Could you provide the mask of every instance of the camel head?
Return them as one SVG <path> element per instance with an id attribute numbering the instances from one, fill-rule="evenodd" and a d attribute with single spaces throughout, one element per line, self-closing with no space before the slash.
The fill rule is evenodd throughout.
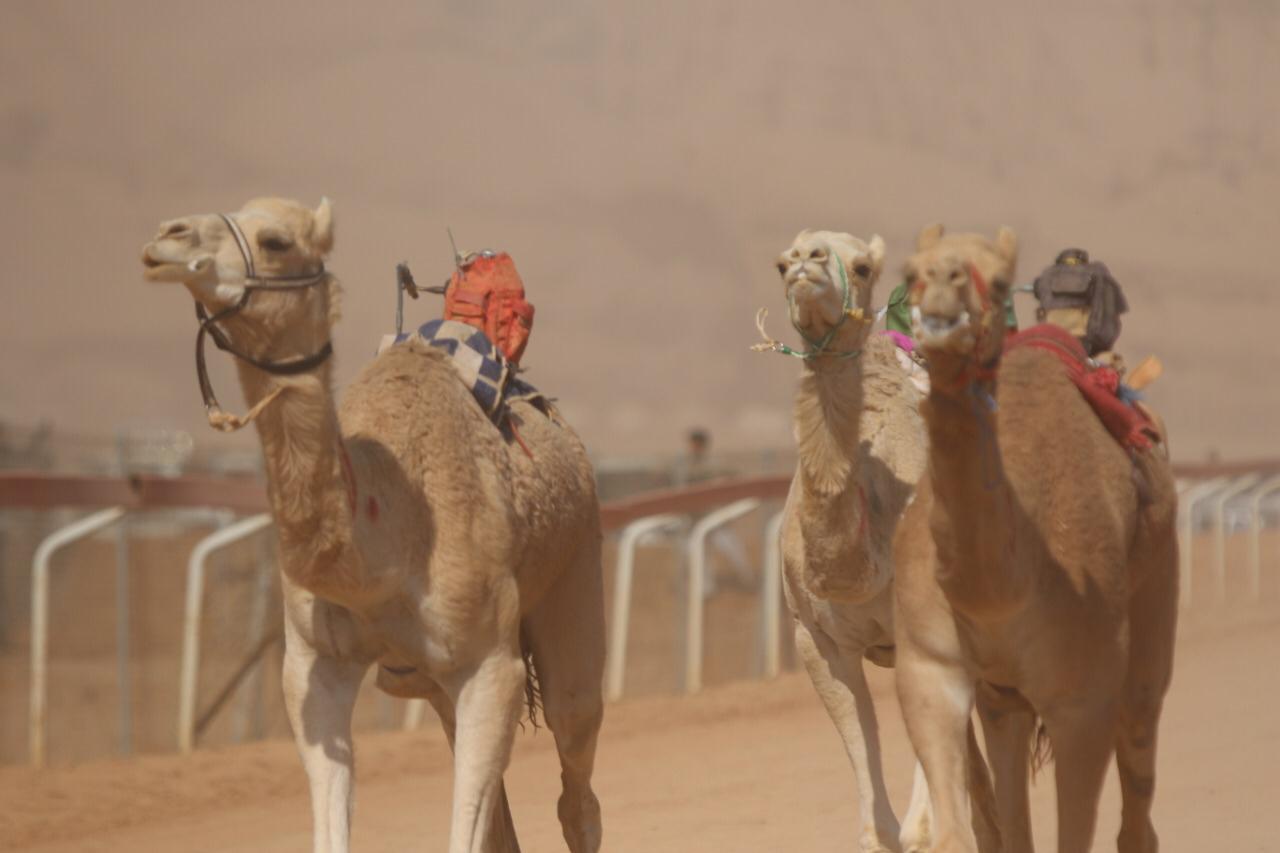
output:
<path id="1" fill-rule="evenodd" d="M 993 242 L 978 234 L 945 235 L 941 224 L 926 227 L 918 237 L 916 253 L 906 261 L 904 272 L 909 289 L 913 320 L 913 333 L 930 362 L 951 360 L 981 366 L 992 365 L 1001 352 L 1005 327 L 1006 304 L 1015 273 L 1017 254 L 1017 237 L 1011 229 L 1002 226 Z"/>
<path id="2" fill-rule="evenodd" d="M 869 243 L 845 233 L 804 230 L 796 237 L 791 246 L 778 257 L 776 265 L 783 282 L 791 323 L 812 348 L 811 353 L 822 352 L 834 355 L 854 351 L 862 345 L 867 333 L 871 290 L 881 271 L 885 252 L 884 241 L 876 234 Z"/>
<path id="3" fill-rule="evenodd" d="M 336 285 L 324 272 L 324 262 L 334 243 L 332 208 L 326 198 L 315 211 L 291 200 L 265 198 L 252 200 L 238 212 L 228 215 L 244 239 L 243 246 L 222 214 L 196 214 L 162 222 L 155 237 L 142 248 L 143 275 L 148 281 L 183 283 L 208 314 L 215 315 L 245 299 L 242 309 L 222 321 L 233 338 L 260 358 L 279 358 L 314 348 L 316 340 L 327 340 L 335 307 Z"/>

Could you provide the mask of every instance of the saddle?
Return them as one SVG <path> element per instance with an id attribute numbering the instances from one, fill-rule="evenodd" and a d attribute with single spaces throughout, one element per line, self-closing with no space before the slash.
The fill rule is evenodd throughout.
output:
<path id="1" fill-rule="evenodd" d="M 554 410 L 549 399 L 533 386 L 518 377 L 515 365 L 507 359 L 484 332 L 467 323 L 446 319 L 434 319 L 423 324 L 413 332 L 384 336 L 378 350 L 378 355 L 393 346 L 414 340 L 446 352 L 461 381 L 470 391 L 483 411 L 508 439 L 516 436 L 511 418 L 510 402 L 526 401 L 550 418 L 554 418 Z"/>
<path id="2" fill-rule="evenodd" d="M 1005 353 L 1024 348 L 1039 349 L 1053 354 L 1064 367 L 1068 375 L 1111 434 L 1125 449 L 1142 451 L 1161 441 L 1161 430 L 1143 407 L 1131 404 L 1121 397 L 1120 374 L 1113 368 L 1099 365 L 1089 358 L 1078 338 L 1069 331 L 1053 323 L 1044 323 L 1012 335 L 1005 343 Z"/>

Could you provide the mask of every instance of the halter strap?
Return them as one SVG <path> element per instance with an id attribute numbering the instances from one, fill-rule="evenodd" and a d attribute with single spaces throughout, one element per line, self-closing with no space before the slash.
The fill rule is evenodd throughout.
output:
<path id="1" fill-rule="evenodd" d="M 856 358 L 862 353 L 861 349 L 849 351 L 834 352 L 827 349 L 846 320 L 853 317 L 864 321 L 862 310 L 853 307 L 852 292 L 843 263 L 838 256 L 832 253 L 836 266 L 839 270 L 842 293 L 842 308 L 840 317 L 833 327 L 817 341 L 810 339 L 795 321 L 794 297 L 788 292 L 789 316 L 793 327 L 811 347 L 806 351 L 798 351 L 779 341 L 771 339 L 764 331 L 763 321 L 768 312 L 762 308 L 757 316 L 757 327 L 765 340 L 765 344 L 756 344 L 751 349 L 755 351 L 771 351 L 799 358 L 808 361 L 821 356 L 828 356 L 840 359 Z"/>
<path id="2" fill-rule="evenodd" d="M 332 342 L 328 341 L 318 350 L 310 355 L 278 361 L 259 359 L 235 347 L 217 323 L 245 308 L 254 292 L 262 290 L 297 291 L 313 287 L 328 279 L 323 263 L 318 272 L 309 275 L 291 276 L 261 276 L 257 274 L 248 240 L 234 219 L 226 214 L 218 214 L 234 238 L 245 265 L 245 282 L 240 298 L 233 304 L 210 316 L 201 302 L 196 301 L 195 312 L 200 323 L 196 340 L 196 366 L 198 381 L 210 426 L 223 431 L 238 430 L 250 422 L 284 390 L 283 386 L 276 388 L 242 417 L 224 412 L 218 402 L 208 374 L 204 348 L 205 336 L 211 337 L 218 348 L 263 371 L 275 375 L 298 375 L 322 365 L 333 354 Z"/>

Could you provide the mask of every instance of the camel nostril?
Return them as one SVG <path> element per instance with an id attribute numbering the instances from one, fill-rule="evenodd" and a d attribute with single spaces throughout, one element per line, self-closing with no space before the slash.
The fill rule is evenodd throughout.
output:
<path id="1" fill-rule="evenodd" d="M 191 230 L 190 226 L 184 222 L 179 221 L 166 224 L 162 230 L 162 236 L 166 238 L 173 238 L 182 236 L 189 233 Z"/>

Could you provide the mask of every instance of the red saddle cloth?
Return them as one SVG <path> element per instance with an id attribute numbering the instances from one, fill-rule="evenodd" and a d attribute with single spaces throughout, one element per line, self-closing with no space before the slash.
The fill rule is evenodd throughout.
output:
<path id="1" fill-rule="evenodd" d="M 1124 448 L 1143 450 L 1150 448 L 1158 433 L 1150 420 L 1138 407 L 1129 405 L 1119 398 L 1119 374 L 1112 368 L 1092 365 L 1080 341 L 1069 332 L 1056 325 L 1045 323 L 1011 335 L 1006 341 L 1005 354 L 1021 348 L 1041 349 L 1055 355 L 1064 367 L 1068 375 L 1111 434 Z"/>

